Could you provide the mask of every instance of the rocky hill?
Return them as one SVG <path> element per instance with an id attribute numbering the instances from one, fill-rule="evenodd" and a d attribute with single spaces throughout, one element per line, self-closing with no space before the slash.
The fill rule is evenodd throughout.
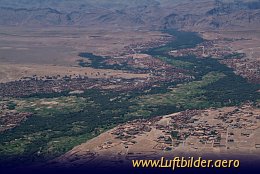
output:
<path id="1" fill-rule="evenodd" d="M 250 29 L 257 28 L 260 24 L 260 1 L 251 1 L 247 2 L 243 1 L 225 2 L 219 1 L 215 1 L 213 6 L 209 7 L 210 6 L 205 6 L 205 8 L 202 8 L 202 4 L 197 5 L 203 9 L 208 9 L 202 14 L 197 14 L 192 12 L 187 14 L 183 13 L 182 14 L 174 13 L 169 15 L 164 18 L 164 27 L 166 28 L 173 27 L 182 28 L 205 29 Z M 192 8 L 199 9 L 198 7 L 194 7 Z"/>

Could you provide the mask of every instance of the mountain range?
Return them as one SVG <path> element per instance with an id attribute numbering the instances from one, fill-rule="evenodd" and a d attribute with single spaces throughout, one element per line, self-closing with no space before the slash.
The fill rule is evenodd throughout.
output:
<path id="1" fill-rule="evenodd" d="M 179 28 L 188 30 L 213 29 L 244 29 L 257 28 L 260 24 L 260 0 L 186 0 L 97 0 L 11 0 L 0 0 L 0 25 L 5 26 L 71 26 L 94 27 L 132 27 L 136 28 L 143 27 L 151 29 Z"/>

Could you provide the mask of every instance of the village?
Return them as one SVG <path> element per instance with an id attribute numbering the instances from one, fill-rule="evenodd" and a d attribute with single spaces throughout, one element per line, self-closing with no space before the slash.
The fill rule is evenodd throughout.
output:
<path id="1" fill-rule="evenodd" d="M 175 50 L 170 51 L 169 54 L 175 57 L 181 57 L 191 55 L 193 55 L 199 58 L 204 58 L 209 57 L 219 59 L 221 59 L 230 55 L 233 53 L 231 49 L 227 47 L 223 47 L 223 43 L 227 42 L 225 41 L 215 40 L 211 40 L 209 41 L 205 41 L 200 44 L 199 44 L 194 48 L 187 48 L 183 49 Z"/>
<path id="2" fill-rule="evenodd" d="M 107 60 L 106 64 L 122 64 L 122 61 L 126 62 L 129 66 L 139 68 L 142 70 L 134 70 L 133 73 L 146 73 L 149 75 L 147 77 L 139 78 L 125 78 L 113 76 L 109 76 L 98 72 L 94 75 L 92 75 L 96 77 L 89 78 L 88 74 L 84 75 L 76 75 L 78 74 L 61 76 L 62 75 L 52 76 L 39 76 L 35 75 L 30 77 L 24 77 L 19 80 L 14 81 L 6 83 L 0 83 L 0 96 L 5 97 L 18 97 L 29 96 L 37 94 L 47 94 L 67 92 L 80 91 L 84 91 L 88 89 L 102 89 L 118 91 L 131 91 L 136 89 L 140 90 L 155 86 L 164 82 L 175 82 L 190 81 L 194 77 L 189 75 L 187 70 L 182 69 L 169 65 L 158 59 L 155 59 L 148 55 L 135 54 L 133 55 L 129 55 L 125 58 L 115 58 Z"/>
<path id="3" fill-rule="evenodd" d="M 158 85 L 162 82 L 174 82 L 187 81 L 191 79 L 191 77 L 181 74 L 177 73 L 173 73 L 172 76 L 156 76 L 149 78 L 140 78 L 126 79 L 122 78 L 106 79 L 92 79 L 85 77 L 70 78 L 66 77 L 59 79 L 39 79 L 31 78 L 28 80 L 22 80 L 5 83 L 0 83 L 0 96 L 5 97 L 21 97 L 37 95 L 44 94 L 49 95 L 47 94 L 62 93 L 68 93 L 72 94 L 76 91 L 83 91 L 79 93 L 83 93 L 86 89 L 101 89 L 105 90 L 122 91 L 131 91 L 137 89 L 139 90 L 144 89 Z"/>
<path id="4" fill-rule="evenodd" d="M 259 136 L 260 122 L 260 108 L 250 103 L 235 107 L 213 108 L 205 110 L 188 110 L 181 112 L 164 116 L 155 117 L 151 119 L 141 119 L 130 121 L 106 132 L 88 142 L 81 144 L 51 163 L 57 164 L 61 162 L 70 165 L 76 165 L 89 163 L 94 164 L 105 159 L 109 164 L 114 165 L 124 162 L 128 162 L 134 159 L 156 159 L 161 156 L 168 157 L 179 155 L 197 156 L 212 155 L 230 156 L 235 155 L 245 155 L 254 159 L 260 152 L 260 140 Z"/>
<path id="5" fill-rule="evenodd" d="M 260 84 L 260 69 L 258 65 L 260 64 L 259 60 L 240 59 L 239 59 L 228 59 L 224 60 L 221 60 L 220 62 L 227 65 L 229 67 L 235 70 L 236 74 L 237 74 L 243 77 L 248 79 L 249 82 L 257 84 Z"/>
<path id="6" fill-rule="evenodd" d="M 259 64 L 259 60 L 254 60 L 250 59 L 250 55 L 246 55 L 245 53 L 237 51 L 235 52 L 229 47 L 224 45 L 229 45 L 227 44 L 234 40 L 221 39 L 218 39 L 214 40 L 204 41 L 203 43 L 199 44 L 194 48 L 190 48 L 175 50 L 170 51 L 169 54 L 175 57 L 191 56 L 195 56 L 198 58 L 211 58 L 218 59 L 220 63 L 224 64 L 233 69 L 234 69 L 236 74 L 244 77 L 248 79 L 249 82 L 259 84 L 260 82 L 260 70 L 258 64 Z"/>
<path id="7" fill-rule="evenodd" d="M 221 110 L 215 109 L 202 111 L 198 110 L 188 110 L 171 116 L 165 117 L 166 121 L 161 121 L 165 118 L 159 118 L 147 121 L 139 120 L 129 123 L 124 126 L 119 126 L 112 134 L 123 141 L 131 140 L 133 141 L 136 135 L 141 135 L 151 131 L 153 127 L 163 133 L 154 140 L 158 143 L 155 147 L 155 149 L 164 151 L 165 150 L 171 150 L 180 147 L 184 147 L 198 149 L 202 147 L 221 148 L 228 149 L 234 146 L 240 146 L 241 139 L 248 139 L 248 142 L 255 134 L 257 129 L 259 129 L 259 116 L 260 112 L 259 108 L 256 113 L 248 111 L 247 110 L 251 106 L 242 106 L 241 108 L 237 108 L 229 112 L 222 112 Z M 259 140 L 254 144 L 255 148 L 259 148 Z"/>
<path id="8" fill-rule="evenodd" d="M 238 150 L 242 153 L 260 153 L 260 140 L 259 136 L 260 116 L 260 109 L 250 104 L 246 104 L 239 107 L 230 107 L 217 109 L 213 108 L 205 110 L 187 110 L 182 112 L 161 117 L 157 117 L 150 119 L 142 119 L 131 121 L 125 124 L 120 125 L 96 138 L 92 143 L 98 145 L 94 148 L 90 141 L 76 148 L 80 148 L 82 146 L 90 152 L 95 153 L 99 156 L 109 153 L 114 156 L 118 153 L 128 159 L 138 156 L 146 156 L 152 151 L 155 156 L 168 152 L 172 154 L 182 152 L 197 153 L 201 154 L 206 153 L 213 153 L 216 151 L 229 154 L 236 153 Z M 149 153 L 147 151 L 149 148 Z"/>
<path id="9" fill-rule="evenodd" d="M 124 47 L 123 52 L 124 53 L 133 54 L 140 53 L 147 50 L 147 49 L 157 47 L 163 46 L 167 43 L 175 40 L 174 36 L 170 35 L 164 35 L 162 36 L 158 39 L 146 42 L 138 42 L 134 44 L 130 44 L 130 45 Z"/>

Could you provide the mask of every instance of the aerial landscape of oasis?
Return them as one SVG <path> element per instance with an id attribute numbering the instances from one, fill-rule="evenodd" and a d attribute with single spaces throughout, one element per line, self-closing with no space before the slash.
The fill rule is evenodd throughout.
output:
<path id="1" fill-rule="evenodd" d="M 41 166 L 69 168 L 91 165 L 115 166 L 130 164 L 132 159 L 156 158 L 163 156 L 210 156 L 216 158 L 227 158 L 234 157 L 251 161 L 260 161 L 260 0 L 108 0 L 0 0 L 0 168 L 19 169 L 25 166 Z"/>

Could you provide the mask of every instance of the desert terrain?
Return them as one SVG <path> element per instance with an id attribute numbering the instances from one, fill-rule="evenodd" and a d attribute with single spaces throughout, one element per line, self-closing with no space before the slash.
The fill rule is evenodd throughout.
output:
<path id="1" fill-rule="evenodd" d="M 0 44 L 0 82 L 4 82 L 18 80 L 22 78 L 35 75 L 38 76 L 52 76 L 59 75 L 63 76 L 68 75 L 84 75 L 88 74 L 87 77 L 95 77 L 98 70 L 102 74 L 106 71 L 108 75 L 123 77 L 148 77 L 147 73 L 142 75 L 130 73 L 129 74 L 118 71 L 104 70 L 99 70 L 87 67 L 82 68 L 78 65 L 78 61 L 83 59 L 77 55 L 81 52 L 90 52 L 98 55 L 113 56 L 117 56 L 122 54 L 126 54 L 125 46 L 134 45 L 140 43 L 155 43 L 166 36 L 168 36 L 159 32 L 124 30 L 113 31 L 109 30 L 89 30 L 82 28 L 64 28 L 60 27 L 54 28 L 34 28 L 30 29 L 22 28 L 15 28 L 1 27 L 0 36 L 1 43 Z"/>
<path id="2" fill-rule="evenodd" d="M 41 77 L 52 76 L 61 76 L 59 77 L 69 76 L 76 77 L 81 75 L 82 76 L 86 76 L 90 78 L 112 78 L 110 77 L 119 78 L 129 79 L 134 78 L 146 78 L 150 76 L 147 74 L 137 74 L 125 72 L 119 70 L 103 69 L 96 69 L 88 67 L 83 67 L 85 68 L 80 67 L 66 66 L 44 65 L 32 64 L 16 64 L 2 63 L 0 66 L 0 82 L 4 83 L 21 79 L 27 77 L 37 76 Z M 48 69 L 48 71 L 45 70 Z"/>
<path id="3" fill-rule="evenodd" d="M 260 58 L 260 31 L 258 30 L 229 30 L 231 31 L 226 30 L 224 31 L 208 31 L 202 32 L 203 38 L 210 40 L 218 39 L 222 39 L 231 40 L 233 41 L 226 44 L 228 45 L 224 45 L 232 49 L 233 51 L 246 53 L 248 59 L 253 61 L 254 60 L 259 60 Z"/>

